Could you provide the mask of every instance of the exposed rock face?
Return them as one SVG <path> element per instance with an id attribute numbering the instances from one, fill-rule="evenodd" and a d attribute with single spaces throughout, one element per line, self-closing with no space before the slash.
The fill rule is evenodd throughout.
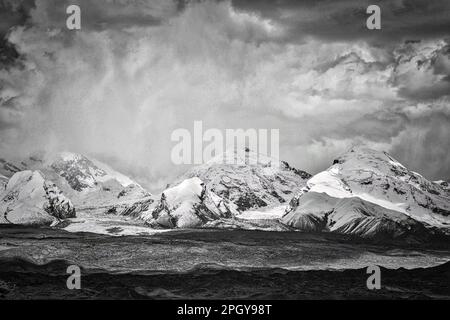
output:
<path id="1" fill-rule="evenodd" d="M 32 225 L 48 225 L 58 220 L 75 217 L 75 209 L 70 200 L 66 198 L 54 183 L 45 179 L 41 172 L 26 170 L 14 174 L 9 181 L 5 189 L 0 195 L 0 213 L 1 211 L 0 223 L 8 223 Z"/>
<path id="2" fill-rule="evenodd" d="M 150 209 L 155 200 L 151 199 L 153 198 L 147 197 L 140 200 L 136 200 L 129 203 L 127 203 L 113 207 L 115 211 L 114 213 L 116 213 L 125 216 L 138 217 L 141 213 L 146 211 Z"/>
<path id="3" fill-rule="evenodd" d="M 449 233 L 450 223 L 450 198 L 448 193 L 438 184 L 430 182 L 420 175 L 407 169 L 387 153 L 359 147 L 351 149 L 348 153 L 335 160 L 330 168 L 314 176 L 307 182 L 307 186 L 304 191 L 292 199 L 281 222 L 300 230 L 313 231 L 327 231 L 358 235 L 365 237 L 373 237 L 379 235 L 398 237 L 407 234 L 423 234 L 438 229 L 445 233 Z"/>
<path id="4" fill-rule="evenodd" d="M 70 200 L 66 198 L 53 182 L 45 181 L 43 186 L 48 203 L 44 203 L 44 210 L 51 215 L 59 219 L 72 218 L 76 215 L 75 209 Z"/>

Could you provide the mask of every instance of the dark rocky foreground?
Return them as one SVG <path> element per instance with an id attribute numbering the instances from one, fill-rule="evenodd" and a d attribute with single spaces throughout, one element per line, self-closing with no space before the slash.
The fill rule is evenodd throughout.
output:
<path id="1" fill-rule="evenodd" d="M 66 286 L 67 275 L 65 271 L 68 265 L 65 261 L 55 261 L 45 265 L 39 266 L 21 259 L 1 259 L 0 264 L 0 299 L 7 299 L 450 299 L 450 262 L 436 267 L 407 270 L 402 268 L 395 270 L 381 268 L 381 290 L 368 290 L 366 286 L 367 273 L 365 269 L 338 271 L 289 271 L 281 269 L 270 269 L 239 271 L 200 267 L 185 273 L 115 274 L 100 271 L 83 273 L 80 290 L 69 290 Z"/>
<path id="2" fill-rule="evenodd" d="M 373 243 L 327 233 L 275 232 L 227 230 L 178 230 L 147 236 L 129 236 L 117 237 L 86 233 L 70 233 L 57 229 L 8 226 L 0 228 L 0 299 L 450 299 L 450 250 L 448 242 L 432 244 Z M 381 289 L 373 291 L 367 289 L 366 283 L 368 276 L 365 267 L 374 264 L 388 267 L 381 269 Z M 81 290 L 69 290 L 66 285 L 68 265 L 81 266 Z"/>

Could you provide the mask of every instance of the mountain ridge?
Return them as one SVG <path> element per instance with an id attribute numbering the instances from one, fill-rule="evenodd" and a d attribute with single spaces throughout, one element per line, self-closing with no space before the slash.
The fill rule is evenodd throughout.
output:
<path id="1" fill-rule="evenodd" d="M 425 233 L 428 229 L 432 234 L 437 228 L 449 234 L 450 226 L 450 195 L 439 185 L 429 181 L 419 174 L 409 170 L 387 153 L 377 151 L 363 147 L 354 147 L 348 152 L 334 160 L 332 166 L 309 179 L 305 188 L 300 194 L 292 199 L 282 218 L 283 223 L 301 230 L 319 230 L 355 234 L 365 237 L 371 237 L 381 233 L 387 233 L 393 237 L 409 233 Z"/>
<path id="2" fill-rule="evenodd" d="M 378 151 L 363 147 L 354 147 L 336 159 L 329 168 L 312 176 L 304 171 L 292 167 L 286 162 L 258 155 L 247 149 L 243 161 L 233 162 L 242 154 L 228 151 L 206 163 L 192 168 L 178 178 L 158 195 L 151 195 L 131 179 L 99 161 L 77 154 L 64 152 L 45 160 L 35 157 L 17 164 L 1 161 L 8 171 L 27 168 L 38 169 L 42 179 L 50 181 L 76 209 L 82 218 L 74 219 L 72 214 L 61 217 L 69 219 L 65 225 L 75 223 L 102 223 L 111 217 L 117 217 L 114 224 L 125 218 L 129 223 L 141 221 L 151 230 L 181 228 L 228 228 L 287 231 L 294 230 L 309 232 L 334 232 L 366 238 L 402 238 L 413 237 L 426 241 L 431 235 L 450 234 L 450 195 L 446 181 L 429 181 L 419 174 L 408 169 L 386 152 Z M 0 177 L 0 182 L 6 183 L 7 177 Z M 73 230 L 83 230 L 81 225 Z M 1 197 L 5 198 L 5 192 L 0 192 Z"/>

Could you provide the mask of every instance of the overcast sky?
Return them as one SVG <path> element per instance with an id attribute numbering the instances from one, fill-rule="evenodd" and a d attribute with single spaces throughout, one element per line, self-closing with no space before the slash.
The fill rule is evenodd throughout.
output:
<path id="1" fill-rule="evenodd" d="M 315 173 L 328 167 L 334 157 L 345 151 L 353 144 L 363 144 L 388 151 L 405 165 L 431 179 L 450 179 L 450 1 L 407 0 L 371 1 L 352 0 L 338 1 L 215 1 L 85 0 L 73 1 L 34 0 L 28 1 L 0 0 L 0 156 L 6 158 L 39 150 L 67 150 L 94 155 L 136 178 L 153 190 L 165 185 L 186 168 L 174 166 L 170 159 L 171 148 L 170 133 L 177 128 L 193 129 L 193 120 L 203 120 L 204 128 L 280 128 L 280 156 L 300 169 Z M 66 6 L 77 3 L 81 8 L 82 27 L 80 31 L 66 30 Z M 381 6 L 381 30 L 366 30 L 366 8 L 370 3 Z"/>

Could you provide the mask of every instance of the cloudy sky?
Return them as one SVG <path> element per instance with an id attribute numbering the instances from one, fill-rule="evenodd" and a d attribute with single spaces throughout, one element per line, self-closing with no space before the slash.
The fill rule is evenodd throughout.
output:
<path id="1" fill-rule="evenodd" d="M 421 0 L 367 1 L 355 0 L 253 1 L 85 0 L 0 0 L 0 156 L 6 158 L 41 150 L 68 150 L 94 155 L 136 178 L 154 191 L 186 169 L 172 165 L 170 133 L 177 128 L 193 129 L 193 120 L 203 120 L 204 128 L 280 128 L 280 157 L 301 169 L 315 173 L 328 167 L 333 158 L 355 144 L 363 144 L 390 152 L 405 165 L 431 179 L 450 179 L 450 2 Z M 81 8 L 81 31 L 66 30 L 66 6 L 77 3 Z M 381 7 L 382 30 L 367 30 L 366 25 L 366 7 L 375 3 Z"/>

